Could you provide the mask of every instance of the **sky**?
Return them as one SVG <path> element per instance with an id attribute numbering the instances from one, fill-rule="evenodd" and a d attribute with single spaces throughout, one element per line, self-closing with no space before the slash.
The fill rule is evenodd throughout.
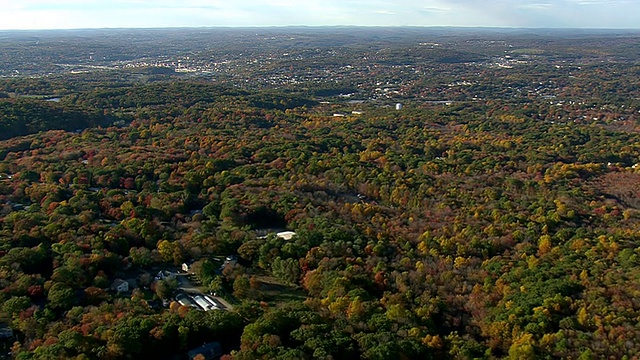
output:
<path id="1" fill-rule="evenodd" d="M 0 29 L 144 28 L 173 27 L 219 27 L 288 26 L 333 26 L 338 25 L 361 26 L 443 26 L 553 28 L 617 28 L 640 29 L 640 0 L 397 0 L 393 1 L 373 0 L 107 0 L 0 0 Z"/>

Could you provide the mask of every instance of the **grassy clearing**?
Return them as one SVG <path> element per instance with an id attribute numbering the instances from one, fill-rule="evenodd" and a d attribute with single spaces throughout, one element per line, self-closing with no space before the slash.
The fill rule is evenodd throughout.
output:
<path id="1" fill-rule="evenodd" d="M 302 301 L 306 300 L 307 296 L 306 292 L 302 288 L 285 284 L 275 278 L 268 276 L 257 276 L 256 279 L 260 284 L 260 291 L 264 297 L 264 301 L 271 305 L 275 305 L 286 302 L 295 301 Z"/>

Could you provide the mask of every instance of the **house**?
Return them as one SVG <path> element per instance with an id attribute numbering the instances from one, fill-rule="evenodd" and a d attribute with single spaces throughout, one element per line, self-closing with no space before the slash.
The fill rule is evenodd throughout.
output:
<path id="1" fill-rule="evenodd" d="M 202 355 L 206 360 L 210 360 L 219 359 L 223 353 L 221 345 L 219 342 L 212 342 L 191 350 L 187 354 L 189 359 L 191 360 L 195 359 L 198 355 Z"/>
<path id="2" fill-rule="evenodd" d="M 275 234 L 277 238 L 280 238 L 284 240 L 291 240 L 296 234 L 295 232 L 291 231 L 282 231 L 284 232 L 279 232 Z M 265 239 L 268 237 L 266 236 L 261 236 L 256 238 L 260 239 Z"/>
<path id="3" fill-rule="evenodd" d="M 2 323 L 1 325 L 0 323 L 0 339 L 9 339 L 13 337 L 14 335 L 13 330 L 6 324 Z"/>
<path id="4" fill-rule="evenodd" d="M 159 271 L 155 278 L 157 280 L 161 280 L 174 279 L 176 278 L 176 274 L 171 272 L 167 270 L 163 270 L 165 271 Z"/>
<path id="5" fill-rule="evenodd" d="M 182 263 L 181 267 L 182 271 L 186 272 L 187 273 L 189 272 L 190 268 L 190 264 L 186 263 Z"/>
<path id="6" fill-rule="evenodd" d="M 111 286 L 111 289 L 119 293 L 129 291 L 129 284 L 127 281 L 120 279 L 115 279 Z"/>
<path id="7" fill-rule="evenodd" d="M 283 231 L 285 232 L 280 232 L 276 234 L 276 236 L 284 240 L 291 240 L 296 234 L 295 232 L 289 231 Z"/>

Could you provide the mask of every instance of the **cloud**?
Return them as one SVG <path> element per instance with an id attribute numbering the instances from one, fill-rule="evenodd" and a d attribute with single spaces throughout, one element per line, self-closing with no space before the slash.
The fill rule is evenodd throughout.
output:
<path id="1" fill-rule="evenodd" d="M 591 5 L 602 6 L 620 4 L 631 4 L 631 2 L 630 1 L 620 0 L 566 0 L 570 3 L 581 5 Z"/>
<path id="2" fill-rule="evenodd" d="M 524 4 L 519 7 L 523 9 L 536 10 L 548 10 L 554 8 L 555 6 L 554 4 L 546 3 L 532 3 L 528 4 Z"/>
<path id="3" fill-rule="evenodd" d="M 383 15 L 397 15 L 397 13 L 389 10 L 377 10 L 373 12 L 376 14 Z"/>
<path id="4" fill-rule="evenodd" d="M 452 9 L 448 7 L 436 6 L 424 6 L 419 10 L 421 11 L 429 13 L 444 13 L 452 11 L 450 10 Z"/>
<path id="5" fill-rule="evenodd" d="M 357 25 L 482 26 L 537 27 L 617 27 L 640 28 L 635 14 L 640 13 L 640 2 L 629 0 L 398 0 L 394 1 L 384 0 L 192 0 L 56 0 L 30 0 L 10 1 L 0 0 L 4 9 L 0 13 L 0 28 L 46 28 L 211 26 Z"/>

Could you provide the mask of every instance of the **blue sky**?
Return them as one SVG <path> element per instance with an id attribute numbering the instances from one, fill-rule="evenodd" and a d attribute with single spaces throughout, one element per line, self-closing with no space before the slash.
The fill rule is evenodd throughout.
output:
<path id="1" fill-rule="evenodd" d="M 41 29 L 141 27 L 262 26 L 281 26 L 300 25 L 315 26 L 348 25 L 371 26 L 469 26 L 583 28 L 640 28 L 640 0 L 399 0 L 393 1 L 371 0 L 152 0 L 0 0 L 0 29 Z"/>

